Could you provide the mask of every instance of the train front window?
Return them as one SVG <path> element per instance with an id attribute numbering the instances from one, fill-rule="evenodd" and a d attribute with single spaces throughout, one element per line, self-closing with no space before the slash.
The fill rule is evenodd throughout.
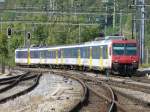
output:
<path id="1" fill-rule="evenodd" d="M 125 45 L 121 43 L 115 43 L 117 44 L 113 44 L 113 54 L 116 55 L 124 55 L 125 47 Z"/>
<path id="2" fill-rule="evenodd" d="M 126 47 L 125 54 L 128 55 L 136 55 L 137 51 L 137 49 L 136 44 L 132 43 L 128 43 L 127 45 L 126 43 Z"/>

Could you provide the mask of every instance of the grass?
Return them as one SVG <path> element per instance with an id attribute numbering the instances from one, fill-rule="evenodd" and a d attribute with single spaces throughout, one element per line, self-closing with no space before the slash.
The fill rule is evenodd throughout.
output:
<path id="1" fill-rule="evenodd" d="M 140 68 L 150 68 L 150 64 L 144 64 L 140 65 L 139 69 Z"/>

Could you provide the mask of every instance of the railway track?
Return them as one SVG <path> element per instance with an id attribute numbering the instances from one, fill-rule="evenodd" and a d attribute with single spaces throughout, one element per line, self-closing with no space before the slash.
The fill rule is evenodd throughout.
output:
<path id="1" fill-rule="evenodd" d="M 105 83 L 92 77 L 86 76 L 84 74 L 80 73 L 76 73 L 69 71 L 60 70 L 56 70 L 40 69 L 41 72 L 51 72 L 51 73 L 73 78 L 79 81 L 80 81 L 84 88 L 84 94 L 80 101 L 75 104 L 70 111 L 71 112 L 82 111 L 80 112 L 87 110 L 91 110 L 91 112 L 93 112 L 93 108 L 94 110 L 94 112 L 105 112 L 103 111 L 110 112 L 117 111 L 122 112 L 126 112 L 126 109 L 118 103 L 115 99 L 115 95 L 113 91 L 108 84 Z M 22 69 L 21 67 L 21 70 L 27 70 L 33 72 L 33 71 L 35 72 L 39 71 L 39 69 L 33 68 L 28 68 Z"/>
<path id="2" fill-rule="evenodd" d="M 113 90 L 115 93 L 117 97 L 117 99 L 116 99 L 118 103 L 124 107 L 125 109 L 126 107 L 126 111 L 129 112 L 149 112 L 150 110 L 149 106 L 147 106 L 147 104 L 145 102 L 138 100 L 133 97 L 128 95 L 129 94 L 124 94 L 124 93 L 117 90 L 113 88 Z M 136 94 L 135 92 L 134 94 Z"/>
<path id="3" fill-rule="evenodd" d="M 116 98 L 116 100 L 115 101 L 118 106 L 120 112 L 120 109 L 122 110 L 121 111 L 127 110 L 125 111 L 130 112 L 141 112 L 141 111 L 145 112 L 149 112 L 150 110 L 150 102 L 148 101 L 144 101 L 150 98 L 149 97 L 149 96 L 147 98 L 145 94 L 146 92 L 148 96 L 150 93 L 149 92 L 150 89 L 149 86 L 150 85 L 136 83 L 131 81 L 125 80 L 122 82 L 117 82 L 113 81 L 106 79 L 108 80 L 103 80 L 93 77 L 87 75 L 87 74 L 80 72 L 78 73 L 79 77 L 85 76 L 82 78 L 86 80 L 90 80 L 88 79 L 95 81 L 96 81 L 96 80 L 105 82 L 107 84 L 111 87 L 115 94 Z M 123 90 L 126 86 L 126 89 L 131 89 L 132 91 L 132 96 L 130 90 L 128 94 L 128 90 L 124 90 L 123 92 L 118 91 L 114 86 L 118 86 L 122 89 L 123 87 Z M 120 106 L 121 105 L 122 108 L 119 108 Z M 82 76 L 80 75 L 81 73 L 82 75 Z M 139 93 L 142 92 L 144 93 Z M 140 95 L 140 99 L 139 97 Z M 115 85 L 114 84 L 115 82 Z M 136 96 L 137 95 L 139 96 Z M 144 97 L 146 98 L 143 98 Z"/>
<path id="4" fill-rule="evenodd" d="M 89 92 L 89 102 L 90 102 L 88 106 L 82 109 L 81 112 L 88 111 L 93 112 L 91 111 L 98 112 L 111 112 L 116 110 L 115 101 L 114 103 L 115 99 L 115 96 L 112 90 L 110 89 L 112 88 L 110 88 L 104 84 L 100 82 L 87 81 L 86 84 L 87 88 L 88 86 Z"/>
<path id="5" fill-rule="evenodd" d="M 27 72 L 21 75 L 11 77 L 7 78 L 4 78 L 0 79 L 0 103 L 3 103 L 11 99 L 11 100 L 28 92 L 32 90 L 38 85 L 41 74 L 33 75 L 29 73 L 31 72 Z M 21 85 L 24 85 L 24 87 L 21 87 Z M 27 83 L 29 84 L 26 84 Z"/>
<path id="6" fill-rule="evenodd" d="M 118 102 L 121 102 L 119 103 L 125 106 L 123 107 L 127 107 L 129 112 L 133 112 L 140 111 L 146 112 L 150 111 L 150 101 L 148 100 L 149 98 L 150 91 L 150 87 L 145 85 L 140 85 L 135 83 L 121 82 L 117 82 L 109 80 L 108 82 L 107 80 L 107 84 L 111 85 L 112 88 L 118 97 Z"/>
<path id="7" fill-rule="evenodd" d="M 112 88 L 115 93 L 117 97 L 117 101 L 121 106 L 122 104 L 124 108 L 125 107 L 128 112 L 141 112 L 141 111 L 145 112 L 149 112 L 150 110 L 150 99 L 149 101 L 150 93 L 150 85 L 149 83 L 145 83 L 145 81 L 143 84 L 143 81 L 138 82 L 134 80 L 130 79 L 132 78 L 128 78 L 118 77 L 117 75 L 117 81 L 115 78 L 111 78 L 107 79 L 108 78 L 102 79 L 104 78 L 97 78 L 100 80 L 108 84 Z M 88 74 L 84 73 L 82 73 L 86 76 Z"/>

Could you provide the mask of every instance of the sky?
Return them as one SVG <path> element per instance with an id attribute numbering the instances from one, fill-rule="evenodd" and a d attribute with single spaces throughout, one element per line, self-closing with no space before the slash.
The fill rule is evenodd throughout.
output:
<path id="1" fill-rule="evenodd" d="M 0 2 L 4 2 L 6 0 L 0 0 Z"/>

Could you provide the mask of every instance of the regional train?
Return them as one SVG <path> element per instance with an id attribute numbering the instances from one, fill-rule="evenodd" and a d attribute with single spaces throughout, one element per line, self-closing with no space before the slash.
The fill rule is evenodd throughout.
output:
<path id="1" fill-rule="evenodd" d="M 35 65 L 42 66 L 56 67 L 60 67 L 65 66 L 63 67 L 77 68 L 82 67 L 80 68 L 85 68 L 103 71 L 106 71 L 106 75 L 107 74 L 111 72 L 117 72 L 120 74 L 130 74 L 134 72 L 138 69 L 139 61 L 137 42 L 134 40 L 128 40 L 123 37 L 114 39 L 112 39 L 112 36 L 108 36 L 106 39 L 98 41 L 87 42 L 82 44 L 76 45 L 59 46 L 47 47 L 37 47 L 23 48 L 19 48 L 15 50 L 15 63 L 18 65 L 22 66 L 26 65 L 31 66 Z"/>

